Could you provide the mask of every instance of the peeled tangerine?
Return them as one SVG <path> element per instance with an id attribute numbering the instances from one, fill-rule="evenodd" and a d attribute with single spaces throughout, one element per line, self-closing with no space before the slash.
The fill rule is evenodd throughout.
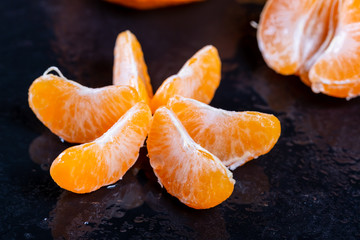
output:
<path id="1" fill-rule="evenodd" d="M 155 112 L 152 125 L 147 142 L 147 146 L 151 165 L 160 184 L 172 195 L 176 197 L 183 203 L 190 207 L 197 209 L 204 209 L 214 207 L 227 199 L 233 191 L 235 182 L 232 177 L 232 173 L 228 170 L 218 158 L 193 141 L 173 112 L 162 106 Z"/>
<path id="2" fill-rule="evenodd" d="M 51 166 L 50 173 L 54 181 L 61 187 L 67 190 L 77 193 L 88 193 L 96 190 L 103 186 L 112 184 L 121 179 L 130 167 L 134 164 L 138 157 L 140 148 L 144 143 L 150 127 L 152 117 L 150 109 L 144 102 L 139 102 L 120 118 L 104 135 L 92 142 L 72 147 L 67 149 L 58 156 Z"/>
<path id="3" fill-rule="evenodd" d="M 31 108 L 41 122 L 55 134 L 67 141 L 73 143 L 83 143 L 95 140 L 107 131 L 123 114 L 140 100 L 136 90 L 128 86 L 111 86 L 94 89 L 83 86 L 73 81 L 65 79 L 57 68 L 52 67 L 48 70 L 57 70 L 61 77 L 55 75 L 49 74 L 47 70 L 44 75 L 35 80 L 29 88 L 28 101 Z"/>
<path id="4" fill-rule="evenodd" d="M 215 155 L 227 166 L 232 170 L 261 155 L 265 154 L 271 150 L 280 136 L 281 128 L 279 120 L 274 115 L 257 112 L 240 112 L 226 111 L 221 109 L 217 109 L 195 100 L 177 96 L 168 101 L 168 108 L 174 112 L 193 140 L 200 145 Z"/>
<path id="5" fill-rule="evenodd" d="M 268 0 L 262 12 L 257 34 L 259 47 L 267 64 L 277 72 L 286 75 L 294 74 L 299 75 L 304 83 L 310 86 L 315 93 L 319 92 L 336 97 L 349 99 L 360 95 L 360 0 Z"/>
<path id="6" fill-rule="evenodd" d="M 192 98 L 205 103 L 210 103 L 220 83 L 221 75 L 221 62 L 216 48 L 212 46 L 205 46 L 189 59 L 176 75 L 171 76 L 165 80 L 156 92 L 151 102 L 151 107 L 153 112 L 161 106 L 165 106 L 170 98 L 176 95 L 180 95 L 185 97 Z"/>

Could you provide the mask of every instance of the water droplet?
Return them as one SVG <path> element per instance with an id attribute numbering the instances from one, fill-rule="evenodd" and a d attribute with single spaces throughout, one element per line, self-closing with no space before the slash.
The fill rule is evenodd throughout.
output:
<path id="1" fill-rule="evenodd" d="M 134 220 L 135 223 L 140 223 L 144 222 L 144 217 L 142 214 L 141 216 L 137 216 Z"/>
<path id="2" fill-rule="evenodd" d="M 45 171 L 49 170 L 50 167 L 48 163 L 44 163 L 40 165 L 41 169 Z"/>
<path id="3" fill-rule="evenodd" d="M 25 233 L 24 235 L 25 239 L 33 239 L 34 238 L 32 234 L 30 233 Z"/>
<path id="4" fill-rule="evenodd" d="M 48 218 L 44 218 L 39 224 L 39 227 L 43 229 L 48 229 L 49 227 Z"/>
<path id="5" fill-rule="evenodd" d="M 107 186 L 107 189 L 111 189 L 116 187 L 116 184 L 111 185 Z"/>
<path id="6" fill-rule="evenodd" d="M 255 29 L 259 28 L 258 27 L 258 23 L 254 21 L 250 21 L 250 26 L 254 28 Z"/>
<path id="7" fill-rule="evenodd" d="M 125 212 L 121 211 L 116 211 L 113 216 L 113 217 L 117 218 L 121 218 L 125 216 Z"/>

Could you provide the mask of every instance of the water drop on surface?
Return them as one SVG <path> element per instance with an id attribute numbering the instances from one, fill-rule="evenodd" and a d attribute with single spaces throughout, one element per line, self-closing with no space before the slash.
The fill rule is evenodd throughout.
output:
<path id="1" fill-rule="evenodd" d="M 250 21 L 250 26 L 254 28 L 255 29 L 259 28 L 258 27 L 258 23 L 254 21 Z"/>
<path id="2" fill-rule="evenodd" d="M 25 239 L 33 239 L 34 238 L 32 234 L 30 233 L 25 233 L 24 236 Z"/>
<path id="3" fill-rule="evenodd" d="M 136 223 L 140 223 L 144 222 L 144 217 L 142 216 L 144 215 L 135 217 L 134 222 Z"/>
<path id="4" fill-rule="evenodd" d="M 125 216 L 125 212 L 121 211 L 116 211 L 113 216 L 113 217 L 117 218 L 121 218 Z"/>
<path id="5" fill-rule="evenodd" d="M 44 163 L 40 165 L 41 169 L 45 171 L 49 170 L 50 166 L 49 168 L 49 164 L 45 163 Z"/>

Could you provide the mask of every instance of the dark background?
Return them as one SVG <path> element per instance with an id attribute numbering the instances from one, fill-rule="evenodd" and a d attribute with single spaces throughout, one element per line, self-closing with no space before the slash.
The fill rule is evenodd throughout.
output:
<path id="1" fill-rule="evenodd" d="M 37 0 L 2 0 L 0 4 L 0 77 L 1 91 L 0 122 L 0 235 L 2 239 L 245 239 L 360 239 L 360 98 L 348 101 L 315 94 L 296 77 L 279 76 L 266 66 L 257 47 L 256 32 L 250 25 L 251 20 L 257 21 L 265 1 L 225 0 L 211 0 L 201 3 L 150 11 L 135 11 L 98 0 Z M 142 45 L 153 86 L 155 91 L 165 78 L 177 72 L 187 59 L 203 46 L 211 44 L 217 47 L 223 62 L 222 81 L 211 105 L 235 111 L 249 110 L 273 113 L 281 120 L 282 134 L 277 144 L 271 152 L 235 170 L 236 185 L 232 196 L 224 203 L 210 210 L 193 210 L 181 204 L 158 185 L 146 158 L 146 150 L 142 149 L 139 161 L 114 188 L 103 188 L 91 194 L 78 195 L 62 190 L 52 181 L 48 170 L 52 160 L 70 144 L 63 143 L 39 122 L 28 106 L 27 93 L 30 83 L 52 65 L 58 66 L 67 77 L 87 86 L 97 87 L 111 84 L 114 45 L 117 33 L 130 29 L 137 37 Z"/>

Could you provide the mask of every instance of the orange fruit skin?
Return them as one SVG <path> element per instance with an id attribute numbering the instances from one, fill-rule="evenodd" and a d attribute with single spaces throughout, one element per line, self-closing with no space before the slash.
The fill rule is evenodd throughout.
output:
<path id="1" fill-rule="evenodd" d="M 261 15 L 257 35 L 259 47 L 267 64 L 278 73 L 286 75 L 294 74 L 299 76 L 304 83 L 312 88 L 313 92 L 326 94 L 330 96 L 349 99 L 360 95 L 360 39 L 359 34 L 360 16 L 360 0 L 306 0 L 302 1 L 292 0 L 268 0 Z"/>
<path id="2" fill-rule="evenodd" d="M 177 96 L 169 100 L 167 107 L 173 111 L 194 141 L 215 155 L 227 166 L 232 170 L 259 156 L 267 153 L 273 148 L 279 137 L 281 132 L 280 122 L 275 116 L 268 114 L 256 112 L 234 112 L 217 109 L 192 99 Z"/>
<path id="3" fill-rule="evenodd" d="M 62 188 L 75 193 L 88 193 L 96 190 L 103 186 L 111 184 L 121 179 L 128 169 L 134 164 L 138 157 L 140 148 L 143 145 L 151 124 L 152 115 L 149 106 L 140 101 L 118 120 L 104 135 L 92 142 L 68 148 L 59 155 L 52 164 L 50 170 L 51 178 Z"/>
<path id="4" fill-rule="evenodd" d="M 141 10 L 147 10 L 164 7 L 190 3 L 193 2 L 199 2 L 204 0 L 105 0 L 112 3 L 114 3 L 119 4 L 127 7 L 136 9 Z"/>
<path id="5" fill-rule="evenodd" d="M 194 56 L 189 59 L 177 74 L 166 79 L 156 92 L 151 102 L 151 108 L 153 112 L 158 108 L 167 104 L 168 100 L 175 95 L 180 95 L 185 97 L 192 98 L 205 103 L 210 103 L 220 83 L 221 75 L 221 62 L 216 48 L 212 46 L 206 46 L 198 51 Z"/>
<path id="6" fill-rule="evenodd" d="M 29 89 L 28 98 L 29 105 L 39 120 L 55 134 L 67 141 L 73 143 L 82 143 L 91 141 L 99 137 L 109 129 L 123 114 L 140 100 L 136 90 L 127 86 L 111 86 L 95 89 L 85 87 L 75 82 L 50 74 L 38 78 L 32 84 Z"/>
<path id="7" fill-rule="evenodd" d="M 150 163 L 159 182 L 169 193 L 177 198 L 183 203 L 188 206 L 197 209 L 205 209 L 213 207 L 224 201 L 230 196 L 233 191 L 235 181 L 232 179 L 232 174 L 222 163 L 218 158 L 193 141 L 173 112 L 164 107 L 160 107 L 155 113 L 151 129 L 148 137 L 147 144 Z"/>
<path id="8" fill-rule="evenodd" d="M 141 46 L 136 37 L 129 31 L 124 31 L 118 35 L 115 46 L 114 53 L 113 81 L 113 85 L 127 85 L 132 87 L 136 89 L 140 97 L 144 101 L 149 104 L 151 99 L 153 95 L 153 92 L 148 73 Z"/>

